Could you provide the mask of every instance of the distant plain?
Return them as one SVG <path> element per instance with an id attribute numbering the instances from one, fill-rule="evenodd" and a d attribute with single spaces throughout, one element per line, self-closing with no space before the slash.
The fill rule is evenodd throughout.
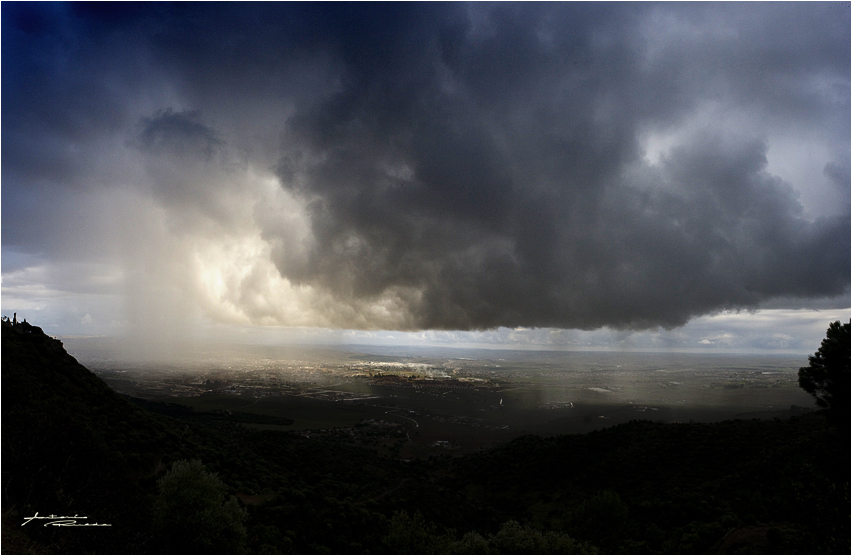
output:
<path id="1" fill-rule="evenodd" d="M 199 411 L 226 410 L 293 418 L 293 425 L 248 425 L 314 434 L 351 436 L 355 426 L 379 422 L 392 433 L 372 446 L 379 451 L 406 458 L 470 453 L 527 434 L 545 435 L 582 433 L 638 419 L 666 422 L 705 422 L 736 419 L 785 417 L 815 408 L 811 398 L 797 386 L 797 369 L 807 363 L 806 356 L 564 351 L 515 351 L 425 347 L 337 346 L 302 347 L 234 345 L 188 351 L 168 361 L 136 361 L 123 357 L 120 343 L 94 338 L 63 338 L 67 350 L 119 393 L 185 405 Z M 373 376 L 400 376 L 398 388 L 376 383 Z"/>

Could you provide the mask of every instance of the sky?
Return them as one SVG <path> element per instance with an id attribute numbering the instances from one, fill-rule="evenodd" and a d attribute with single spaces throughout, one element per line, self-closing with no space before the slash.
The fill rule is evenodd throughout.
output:
<path id="1" fill-rule="evenodd" d="M 850 317 L 850 2 L 716 3 L 34 3 L 2 2 L 2 313 L 37 324 L 51 335 L 127 335 L 148 350 L 178 349 L 182 342 L 242 338 L 274 342 L 403 343 L 561 349 L 636 349 L 813 353 L 831 321 Z"/>

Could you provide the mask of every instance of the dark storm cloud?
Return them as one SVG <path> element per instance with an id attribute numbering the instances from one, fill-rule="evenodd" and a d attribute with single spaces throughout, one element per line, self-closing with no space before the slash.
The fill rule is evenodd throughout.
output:
<path id="1" fill-rule="evenodd" d="M 423 297 L 411 306 L 417 325 L 428 328 L 481 328 L 497 326 L 636 327 L 683 324 L 692 316 L 727 307 L 749 307 L 775 295 L 830 295 L 845 291 L 849 273 L 849 215 L 809 222 L 790 185 L 766 172 L 766 143 L 749 128 L 723 135 L 710 124 L 684 140 L 656 170 L 642 166 L 639 127 L 674 119 L 703 100 L 733 101 L 768 115 L 780 105 L 788 126 L 826 109 L 801 100 L 809 91 L 795 89 L 793 78 L 832 70 L 848 77 L 848 55 L 827 61 L 813 51 L 826 45 L 820 32 L 799 39 L 817 42 L 789 61 L 790 44 L 773 36 L 750 37 L 749 13 L 737 7 L 722 14 L 738 25 L 735 38 L 677 39 L 649 62 L 646 50 L 655 39 L 637 36 L 635 6 L 615 14 L 609 5 L 577 8 L 478 5 L 423 32 L 392 35 L 375 48 L 364 44 L 347 57 L 342 90 L 317 108 L 298 113 L 289 124 L 293 144 L 311 164 L 286 156 L 278 169 L 284 186 L 317 198 L 310 209 L 317 244 L 305 266 L 279 265 L 283 274 L 308 283 L 321 284 L 342 295 L 374 296 L 397 286 L 415 288 Z M 632 184 L 629 169 L 636 168 L 645 183 Z M 793 90 L 777 92 L 777 79 Z"/>
<path id="2" fill-rule="evenodd" d="M 339 326 L 463 329 L 523 326 L 644 328 L 681 325 L 696 316 L 728 308 L 755 308 L 778 298 L 819 298 L 848 294 L 850 265 L 849 178 L 849 4 L 728 4 L 502 3 L 446 4 L 192 4 L 3 6 L 3 168 L 4 186 L 3 233 L 22 251 L 37 251 L 47 240 L 6 235 L 34 190 L 91 186 L 121 173 L 122 165 L 104 163 L 93 176 L 89 166 L 106 143 L 139 153 L 159 204 L 181 216 L 190 204 L 214 206 L 219 221 L 237 187 L 220 178 L 236 165 L 272 168 L 283 189 L 306 208 L 311 237 L 294 246 L 291 227 L 276 221 L 274 208 L 260 200 L 254 217 L 279 273 L 291 283 L 327 293 L 334 304 L 352 309 L 390 299 L 401 317 L 374 324 L 350 317 L 325 317 Z M 807 212 L 801 197 L 823 195 L 817 184 L 791 183 L 772 173 L 769 162 L 776 138 L 818 137 L 824 178 L 845 192 L 845 202 L 830 215 Z M 645 156 L 655 140 L 661 146 L 656 158 Z"/>

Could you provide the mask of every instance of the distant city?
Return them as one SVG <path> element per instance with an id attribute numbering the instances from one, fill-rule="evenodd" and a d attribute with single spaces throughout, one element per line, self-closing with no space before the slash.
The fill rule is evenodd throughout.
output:
<path id="1" fill-rule="evenodd" d="M 340 441 L 376 447 L 377 451 L 409 459 L 433 453 L 467 453 L 526 434 L 559 434 L 584 432 L 636 419 L 666 422 L 713 421 L 731 418 L 778 418 L 812 409 L 812 399 L 798 387 L 796 372 L 803 361 L 793 356 L 721 356 L 677 354 L 515 352 L 387 347 L 301 349 L 263 346 L 232 346 L 220 353 L 204 352 L 189 354 L 180 362 L 152 363 L 126 361 L 94 340 L 66 339 L 68 349 L 120 394 L 137 398 L 179 403 L 203 411 L 230 411 L 293 419 L 292 424 L 244 423 L 248 426 L 293 431 L 303 435 L 332 437 Z"/>

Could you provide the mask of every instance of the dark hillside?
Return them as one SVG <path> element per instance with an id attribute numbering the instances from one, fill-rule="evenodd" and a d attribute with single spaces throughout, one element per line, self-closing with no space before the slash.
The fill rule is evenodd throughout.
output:
<path id="1" fill-rule="evenodd" d="M 594 542 L 605 552 L 702 553 L 719 549 L 722 536 L 737 528 L 764 528 L 760 551 L 775 553 L 845 552 L 849 545 L 849 447 L 821 415 L 808 415 L 787 420 L 760 421 L 756 420 L 698 424 L 661 424 L 637 421 L 588 434 L 545 438 L 528 436 L 488 452 L 460 460 L 453 465 L 449 483 L 503 512 L 503 518 L 526 518 L 539 528 L 564 530 L 577 538 Z"/>
<path id="2" fill-rule="evenodd" d="M 24 517 L 49 514 L 88 516 L 88 522 L 108 523 L 113 526 L 93 529 L 74 529 L 75 536 L 58 527 L 45 528 L 31 523 L 26 531 L 37 543 L 37 551 L 84 551 L 91 546 L 103 546 L 104 550 L 122 552 L 144 543 L 149 535 L 148 516 L 139 510 L 146 506 L 144 484 L 151 483 L 161 455 L 179 451 L 178 435 L 167 426 L 129 403 L 67 353 L 60 342 L 45 335 L 37 326 L 2 323 L 2 471 L 4 531 L 8 524 L 20 526 Z M 4 553 L 8 538 L 4 533 Z"/>
<path id="3" fill-rule="evenodd" d="M 60 341 L 46 336 L 38 326 L 2 323 L 2 404 L 3 553 L 175 553 L 175 546 L 156 532 L 157 482 L 177 460 L 200 460 L 209 472 L 218 474 L 230 494 L 249 504 L 247 551 L 259 551 L 262 544 L 295 552 L 362 552 L 369 546 L 381 546 L 393 511 L 425 474 L 422 467 L 380 457 L 373 452 L 310 439 L 288 433 L 254 430 L 232 422 L 244 416 L 224 415 L 129 399 L 117 394 L 64 350 Z M 42 527 L 36 522 L 20 525 L 37 512 L 41 516 L 86 516 L 86 523 L 108 523 L 111 527 L 81 528 Z M 450 496 L 456 512 L 464 512 L 466 501 Z"/>
<path id="4" fill-rule="evenodd" d="M 473 456 L 404 462 L 334 441 L 243 426 L 245 416 L 207 412 L 119 396 L 37 327 L 2 323 L 2 472 L 4 553 L 207 553 L 211 551 L 261 553 L 552 553 L 798 553 L 846 553 L 849 548 L 849 441 L 818 412 L 785 420 L 679 424 L 636 421 L 589 434 L 548 437 L 527 436 Z M 180 460 L 200 460 L 202 472 L 175 484 L 194 484 L 187 497 L 164 495 L 157 482 Z M 20 525 L 36 513 L 86 517 L 85 522 L 112 525 L 94 528 L 43 527 L 38 521 Z M 211 545 L 204 539 L 220 527 L 203 525 L 212 515 L 234 535 Z M 201 500 L 201 490 L 220 494 Z M 181 527 L 170 527 L 180 517 Z"/>

